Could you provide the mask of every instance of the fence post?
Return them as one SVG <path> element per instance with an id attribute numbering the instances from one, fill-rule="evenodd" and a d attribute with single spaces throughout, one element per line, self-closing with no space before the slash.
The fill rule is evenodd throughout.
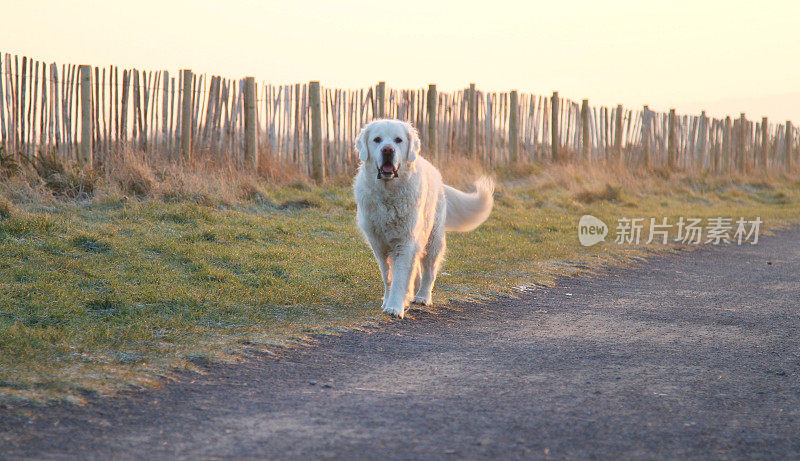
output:
<path id="1" fill-rule="evenodd" d="M 518 94 L 517 90 L 511 90 L 510 95 L 509 124 L 509 157 L 510 162 L 515 163 L 519 161 L 519 109 Z"/>
<path id="2" fill-rule="evenodd" d="M 676 118 L 676 113 L 675 109 L 670 109 L 669 113 L 668 128 L 668 166 L 670 169 L 674 169 L 676 165 L 676 156 L 677 152 L 676 139 L 676 132 L 675 128 Z"/>
<path id="3" fill-rule="evenodd" d="M 582 156 L 584 160 L 589 158 L 592 140 L 591 142 L 589 120 L 589 103 L 588 99 L 583 99 L 581 106 L 581 117 L 582 139 Z"/>
<path id="4" fill-rule="evenodd" d="M 720 147 L 721 143 L 720 136 L 720 123 L 718 119 L 712 119 L 711 124 L 711 140 L 710 144 L 711 148 L 711 161 L 712 171 L 718 172 L 720 168 Z"/>
<path id="5" fill-rule="evenodd" d="M 643 107 L 642 119 L 642 142 L 643 152 L 642 163 L 645 168 L 650 168 L 650 127 L 649 106 L 645 105 Z"/>
<path id="6" fill-rule="evenodd" d="M 737 133 L 738 138 L 737 141 L 738 146 L 737 153 L 737 167 L 740 172 L 745 172 L 747 166 L 746 151 L 746 137 L 747 123 L 745 113 L 741 113 L 739 121 L 739 129 Z"/>
<path id="7" fill-rule="evenodd" d="M 318 184 L 324 182 L 325 178 L 324 163 L 324 156 L 322 140 L 322 107 L 320 81 L 311 81 L 309 84 L 309 100 L 311 112 L 311 154 L 312 158 L 311 173 L 312 177 Z"/>
<path id="8" fill-rule="evenodd" d="M 623 106 L 619 103 L 616 110 L 615 125 L 615 137 L 614 141 L 615 145 L 615 150 L 616 160 L 619 164 L 622 159 L 622 139 L 623 121 L 622 117 L 623 111 Z"/>
<path id="9" fill-rule="evenodd" d="M 470 83 L 468 94 L 468 117 L 467 124 L 468 146 L 468 154 L 470 158 L 475 158 L 476 136 L 477 115 L 476 100 L 476 87 L 475 83 Z"/>
<path id="10" fill-rule="evenodd" d="M 762 117 L 761 126 L 761 152 L 760 163 L 761 169 L 766 169 L 767 167 L 768 154 L 769 150 L 768 127 L 768 117 Z"/>
<path id="11" fill-rule="evenodd" d="M 256 87 L 254 77 L 245 77 L 244 100 L 245 150 L 245 160 L 248 165 L 257 171 L 259 160 L 257 141 L 256 106 Z"/>
<path id="12" fill-rule="evenodd" d="M 707 152 L 708 124 L 708 120 L 704 109 L 701 113 L 698 123 L 698 132 L 697 137 L 698 149 L 702 156 L 704 160 L 707 158 Z"/>
<path id="13" fill-rule="evenodd" d="M 551 98 L 551 151 L 552 161 L 556 162 L 559 161 L 560 138 L 559 133 L 559 96 L 557 91 L 554 91 Z"/>
<path id="14" fill-rule="evenodd" d="M 192 106 L 193 74 L 191 70 L 185 69 L 181 71 L 183 76 L 183 86 L 181 120 L 181 152 L 184 161 L 190 161 L 192 156 Z"/>
<path id="15" fill-rule="evenodd" d="M 93 129 L 92 116 L 91 65 L 80 65 L 80 85 L 81 107 L 81 135 L 80 154 L 79 159 L 82 167 L 89 168 L 93 167 L 92 148 L 92 141 Z"/>
<path id="16" fill-rule="evenodd" d="M 427 99 L 428 131 L 428 154 L 438 159 L 436 132 L 436 128 L 438 108 L 438 96 L 436 84 L 429 84 Z"/>
<path id="17" fill-rule="evenodd" d="M 724 131 L 724 136 L 723 138 L 725 146 L 723 151 L 724 155 L 723 160 L 723 164 L 724 168 L 730 171 L 730 166 L 733 149 L 732 144 L 732 121 L 730 116 L 726 116 L 725 120 Z"/>
<path id="18" fill-rule="evenodd" d="M 161 130 L 162 134 L 162 142 L 161 149 L 166 151 L 168 144 L 169 129 L 168 126 L 169 102 L 169 85 L 170 79 L 168 71 L 164 71 L 162 75 L 162 126 Z"/>
<path id="19" fill-rule="evenodd" d="M 376 90 L 376 98 L 378 102 L 378 118 L 386 118 L 385 105 L 385 82 L 382 81 L 378 83 Z"/>
<path id="20" fill-rule="evenodd" d="M 121 107 L 119 112 L 120 122 L 118 129 L 119 140 L 121 139 L 125 145 L 127 140 L 128 124 L 127 125 L 128 118 L 128 108 L 129 90 L 130 78 L 129 71 L 123 69 L 122 75 L 121 94 Z"/>
<path id="21" fill-rule="evenodd" d="M 788 172 L 792 167 L 792 158 L 793 130 L 792 124 L 790 121 L 786 121 L 785 132 L 785 165 Z"/>
<path id="22" fill-rule="evenodd" d="M 739 144 L 740 142 L 740 126 L 741 122 L 740 118 L 732 119 L 732 132 L 731 134 L 733 142 L 732 143 L 733 148 L 732 155 L 733 163 L 732 167 L 732 171 L 738 171 L 740 168 L 740 160 L 739 156 L 740 148 Z"/>
<path id="23" fill-rule="evenodd" d="M 294 138 L 294 143 L 292 156 L 294 162 L 298 162 L 301 154 L 301 134 L 303 129 L 301 120 L 305 120 L 305 115 L 301 116 L 301 106 L 303 106 L 303 94 L 304 90 L 302 85 L 299 83 L 295 83 L 295 94 L 296 98 L 294 108 L 295 121 Z M 346 145 L 345 149 L 347 150 L 348 156 L 352 153 L 351 146 Z M 264 97 L 265 101 L 267 98 L 266 93 Z"/>

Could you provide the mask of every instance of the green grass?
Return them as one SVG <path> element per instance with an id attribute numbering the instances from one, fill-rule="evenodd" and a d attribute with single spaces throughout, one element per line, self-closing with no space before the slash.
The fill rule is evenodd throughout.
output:
<path id="1" fill-rule="evenodd" d="M 389 320 L 379 310 L 382 287 L 376 265 L 355 226 L 355 206 L 348 186 L 316 188 L 265 187 L 265 194 L 234 205 L 182 200 L 105 198 L 90 203 L 54 202 L 48 205 L 1 203 L 0 230 L 0 399 L 79 399 L 87 393 L 107 394 L 122 388 L 157 384 L 160 379 L 209 360 L 241 360 L 250 352 L 301 342 L 311 333 L 331 333 Z M 631 247 L 607 243 L 584 249 L 577 243 L 576 228 L 579 216 L 592 213 L 614 228 L 617 217 L 761 217 L 772 228 L 797 217 L 800 206 L 797 184 L 756 185 L 682 181 L 648 188 L 614 185 L 576 187 L 517 180 L 505 182 L 498 192 L 496 208 L 488 222 L 473 233 L 449 235 L 447 259 L 434 292 L 434 301 L 439 308 L 451 300 L 484 300 L 498 294 L 512 294 L 516 288 L 552 283 L 558 276 L 603 265 L 631 261 L 662 247 Z"/>

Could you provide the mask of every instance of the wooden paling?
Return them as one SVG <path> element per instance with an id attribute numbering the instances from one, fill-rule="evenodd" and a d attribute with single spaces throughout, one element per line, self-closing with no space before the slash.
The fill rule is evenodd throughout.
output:
<path id="1" fill-rule="evenodd" d="M 432 84 L 425 88 L 397 90 L 380 81 L 375 87 L 353 90 L 319 87 L 318 100 L 307 84 L 247 86 L 246 81 L 183 72 L 177 80 L 170 72 L 127 69 L 90 67 L 85 74 L 81 66 L 46 63 L 5 53 L 0 56 L 0 143 L 7 153 L 33 158 L 49 151 L 68 161 L 86 160 L 88 151 L 99 163 L 127 149 L 148 157 L 162 155 L 170 159 L 208 159 L 235 169 L 254 168 L 263 160 L 296 165 L 314 177 L 352 173 L 357 161 L 352 142 L 363 124 L 384 115 L 406 119 L 418 128 L 426 156 L 445 162 L 455 156 L 469 156 L 492 167 L 517 162 L 579 159 L 600 162 L 617 162 L 634 167 L 664 167 L 728 173 L 743 171 L 792 168 L 798 164 L 797 127 L 790 122 L 773 124 L 765 117 L 759 121 L 748 120 L 744 114 L 723 118 L 655 111 L 646 106 L 641 110 L 617 107 L 596 107 L 557 96 L 543 96 L 517 92 L 484 92 L 475 84 L 458 91 L 444 92 Z"/>

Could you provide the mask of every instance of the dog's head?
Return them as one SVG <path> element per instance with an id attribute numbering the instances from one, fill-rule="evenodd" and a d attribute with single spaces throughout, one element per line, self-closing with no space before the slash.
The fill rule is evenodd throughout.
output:
<path id="1" fill-rule="evenodd" d="M 397 120 L 387 120 L 374 121 L 364 126 L 356 140 L 356 148 L 359 153 L 359 158 L 366 168 L 375 168 L 378 179 L 390 180 L 398 176 L 398 171 L 405 167 L 410 167 L 415 161 L 420 150 L 420 140 L 416 129 L 409 123 Z"/>

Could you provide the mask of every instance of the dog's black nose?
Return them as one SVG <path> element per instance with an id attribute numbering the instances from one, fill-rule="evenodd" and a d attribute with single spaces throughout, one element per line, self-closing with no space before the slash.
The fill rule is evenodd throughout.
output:
<path id="1" fill-rule="evenodd" d="M 381 149 L 381 153 L 384 155 L 389 155 L 393 154 L 395 150 L 394 149 L 392 146 L 385 146 Z"/>

